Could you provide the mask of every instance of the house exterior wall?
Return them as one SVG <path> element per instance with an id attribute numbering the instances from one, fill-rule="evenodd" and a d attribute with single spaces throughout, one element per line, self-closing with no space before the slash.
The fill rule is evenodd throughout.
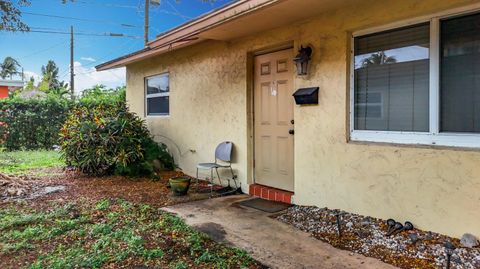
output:
<path id="1" fill-rule="evenodd" d="M 147 124 L 158 141 L 166 142 L 173 153 L 179 165 L 187 174 L 194 175 L 196 163 L 213 160 L 214 147 L 221 141 L 228 140 L 235 142 L 234 167 L 242 184 L 243 191 L 248 192 L 248 184 L 253 183 L 252 168 L 251 88 L 251 52 L 292 41 L 296 48 L 303 44 L 311 44 L 314 50 L 310 73 L 306 78 L 296 77 L 295 88 L 315 86 L 320 86 L 319 106 L 295 107 L 295 193 L 294 200 L 296 204 L 335 208 L 366 215 L 383 218 L 392 218 L 402 221 L 410 220 L 418 227 L 458 237 L 468 231 L 480 237 L 480 152 L 475 150 L 420 146 L 406 146 L 370 143 L 348 142 L 349 118 L 348 114 L 349 100 L 350 33 L 354 31 L 374 27 L 477 2 L 464 0 L 390 0 L 382 1 L 366 0 L 329 12 L 307 21 L 229 42 L 209 41 L 127 66 L 127 99 L 131 109 L 144 117 L 144 77 L 166 72 L 170 72 L 170 117 L 146 117 Z"/>
<path id="2" fill-rule="evenodd" d="M 8 86 L 0 86 L 0 99 L 8 98 Z"/>

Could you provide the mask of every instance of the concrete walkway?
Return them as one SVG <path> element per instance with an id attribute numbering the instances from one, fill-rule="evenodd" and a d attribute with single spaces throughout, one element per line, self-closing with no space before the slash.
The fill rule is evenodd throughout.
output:
<path id="1" fill-rule="evenodd" d="M 246 250 L 257 260 L 272 268 L 313 268 L 317 269 L 326 268 L 361 268 L 392 269 L 396 268 L 378 260 L 338 249 L 311 237 L 307 234 L 279 221 L 272 219 L 268 213 L 236 205 L 236 202 L 249 198 L 246 194 L 193 202 L 166 207 L 165 210 L 176 214 L 185 219 L 187 223 L 197 229 L 210 235 L 214 240 L 233 245 Z"/>

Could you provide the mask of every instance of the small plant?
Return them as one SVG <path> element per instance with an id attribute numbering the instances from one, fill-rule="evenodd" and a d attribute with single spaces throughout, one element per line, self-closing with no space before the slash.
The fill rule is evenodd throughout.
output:
<path id="1" fill-rule="evenodd" d="M 108 209 L 110 207 L 110 203 L 108 199 L 104 199 L 100 201 L 96 204 L 96 209 L 99 210 L 103 210 L 101 211 Z"/>
<path id="2" fill-rule="evenodd" d="M 187 269 L 188 267 L 188 265 L 183 261 L 177 261 L 177 262 L 173 264 L 174 265 L 170 267 L 173 269 Z"/>

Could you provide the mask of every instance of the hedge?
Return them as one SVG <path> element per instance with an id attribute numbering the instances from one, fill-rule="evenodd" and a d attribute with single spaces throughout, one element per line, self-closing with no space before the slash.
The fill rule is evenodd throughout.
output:
<path id="1" fill-rule="evenodd" d="M 59 136 L 59 131 L 65 120 L 68 112 L 73 106 L 73 102 L 67 99 L 48 97 L 45 99 L 28 99 L 12 98 L 0 100 L 0 146 L 8 150 L 23 150 L 52 149 L 53 146 L 58 144 Z"/>
<path id="2" fill-rule="evenodd" d="M 14 97 L 0 100 L 0 150 L 5 149 L 9 151 L 18 150 L 31 150 L 44 149 L 48 150 L 52 149 L 55 145 L 59 145 L 59 132 L 66 119 L 68 114 L 72 109 L 80 107 L 92 108 L 101 105 L 108 107 L 117 107 L 125 103 L 125 88 L 121 87 L 114 89 L 106 89 L 106 86 L 99 85 L 91 89 L 85 90 L 80 98 L 73 101 L 69 98 L 49 94 L 44 98 L 38 99 L 25 99 L 18 97 Z"/>

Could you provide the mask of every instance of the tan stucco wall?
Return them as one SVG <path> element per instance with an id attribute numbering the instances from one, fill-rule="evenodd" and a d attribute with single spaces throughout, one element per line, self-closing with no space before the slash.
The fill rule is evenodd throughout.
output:
<path id="1" fill-rule="evenodd" d="M 401 221 L 412 220 L 418 227 L 459 237 L 463 232 L 470 232 L 480 236 L 480 152 L 471 150 L 385 145 L 370 143 L 347 143 L 348 70 L 349 32 L 376 26 L 472 3 L 477 1 L 433 0 L 371 1 L 354 1 L 356 5 L 329 12 L 308 21 L 230 42 L 211 41 L 127 66 L 127 98 L 132 110 L 144 116 L 144 77 L 168 71 L 170 75 L 170 101 L 171 115 L 167 118 L 147 118 L 148 125 L 159 141 L 167 142 L 182 169 L 189 174 L 194 175 L 196 162 L 212 160 L 215 146 L 219 141 L 230 140 L 236 144 L 235 168 L 245 191 L 249 190 L 247 184 L 252 182 L 249 113 L 249 95 L 250 85 L 247 73 L 250 52 L 291 41 L 297 46 L 309 43 L 315 48 L 310 75 L 306 78 L 296 78 L 296 88 L 307 86 L 320 86 L 319 106 L 295 107 L 295 204 L 324 206 L 387 219 L 392 217 Z M 157 135 L 163 135 L 175 141 L 179 150 L 169 140 Z"/>

